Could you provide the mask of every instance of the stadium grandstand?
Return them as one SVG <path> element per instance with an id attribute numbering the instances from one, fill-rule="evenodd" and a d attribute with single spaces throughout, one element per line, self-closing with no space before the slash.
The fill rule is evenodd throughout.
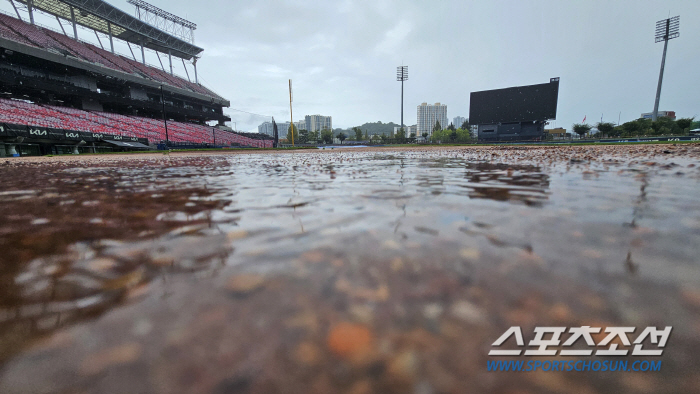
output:
<path id="1" fill-rule="evenodd" d="M 232 120 L 223 113 L 223 108 L 231 106 L 228 101 L 200 83 L 197 73 L 196 63 L 204 50 L 194 45 L 194 24 L 140 0 L 128 0 L 136 9 L 137 16 L 133 16 L 103 1 L 91 0 L 10 0 L 15 15 L 0 11 L 0 156 L 30 155 L 114 151 L 170 147 L 272 147 L 272 139 L 268 136 L 251 133 L 237 133 L 224 124 Z M 78 28 L 94 32 L 99 46 L 78 38 Z M 59 28 L 55 29 L 36 22 L 37 14 L 55 19 Z M 161 68 L 146 63 L 145 50 L 157 53 Z M 173 73 L 173 57 L 181 59 L 186 78 Z M 132 57 L 115 52 L 115 42 L 126 44 Z M 191 63 L 193 74 L 191 78 L 185 61 Z M 169 64 L 162 64 L 161 55 L 167 56 Z"/>

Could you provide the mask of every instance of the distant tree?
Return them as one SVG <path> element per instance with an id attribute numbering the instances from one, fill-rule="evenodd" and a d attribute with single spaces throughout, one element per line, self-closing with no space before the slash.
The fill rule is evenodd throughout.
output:
<path id="1" fill-rule="evenodd" d="M 422 132 L 422 137 L 428 139 L 426 138 L 430 135 L 429 134 L 428 132 L 424 132 L 423 134 Z"/>
<path id="2" fill-rule="evenodd" d="M 469 129 L 461 129 L 461 128 L 456 130 L 457 136 L 456 140 L 457 142 L 468 143 L 472 142 L 472 137 L 471 133 Z"/>
<path id="3" fill-rule="evenodd" d="M 600 133 L 601 134 L 605 135 L 610 136 L 613 131 L 615 127 L 615 123 L 605 122 L 600 122 L 598 123 L 597 123 L 596 127 Z"/>
<path id="4" fill-rule="evenodd" d="M 400 128 L 393 137 L 399 142 L 403 142 L 405 139 L 405 132 L 404 128 Z"/>
<path id="5" fill-rule="evenodd" d="M 368 133 L 368 132 L 366 129 L 364 132 L 364 140 L 368 140 L 370 139 Z"/>
<path id="6" fill-rule="evenodd" d="M 361 141 L 363 138 L 362 130 L 358 127 L 353 127 L 352 129 L 354 132 L 356 141 Z"/>
<path id="7" fill-rule="evenodd" d="M 611 137 L 618 137 L 622 136 L 625 131 L 623 127 L 624 126 L 619 125 L 615 127 L 614 127 L 612 131 L 608 134 L 610 138 Z"/>
<path id="8" fill-rule="evenodd" d="M 341 142 L 341 143 L 345 142 L 343 141 L 348 137 L 342 132 L 340 133 L 339 133 L 337 137 Z"/>
<path id="9" fill-rule="evenodd" d="M 433 128 L 433 132 L 442 130 L 442 128 L 439 122 L 440 121 L 436 121 L 436 122 Z"/>
<path id="10" fill-rule="evenodd" d="M 332 131 L 328 129 L 323 129 L 325 130 L 322 130 L 320 135 L 321 139 L 324 143 L 328 144 L 333 142 L 333 133 Z"/>
<path id="11" fill-rule="evenodd" d="M 652 121 L 650 125 L 652 130 L 651 131 L 647 130 L 647 135 L 677 135 L 683 133 L 683 129 L 680 128 L 677 122 L 667 117 L 659 117 L 656 121 Z"/>
<path id="12" fill-rule="evenodd" d="M 307 142 L 318 142 L 319 140 L 319 132 L 317 131 L 311 131 L 313 132 L 308 132 Z M 299 132 L 301 133 L 303 130 Z"/>
<path id="13" fill-rule="evenodd" d="M 433 142 L 439 142 L 437 143 L 443 142 L 447 142 L 449 139 L 448 130 L 444 130 L 438 129 L 433 131 L 430 137 Z"/>
<path id="14" fill-rule="evenodd" d="M 308 143 L 309 141 L 309 134 L 308 130 L 304 129 L 300 129 L 298 133 L 298 142 L 301 143 Z"/>
<path id="15" fill-rule="evenodd" d="M 679 118 L 681 119 L 676 120 L 676 125 L 680 128 L 681 132 L 681 133 L 686 134 L 690 129 L 692 123 L 693 125 L 694 118 Z"/>
<path id="16" fill-rule="evenodd" d="M 452 131 L 455 131 L 456 129 L 456 128 L 453 123 L 450 123 L 448 127 L 446 128 Z"/>
<path id="17" fill-rule="evenodd" d="M 590 125 L 586 124 L 573 124 L 572 127 L 573 132 L 577 134 L 582 138 L 586 133 L 590 132 L 591 128 L 592 128 Z"/>
<path id="18" fill-rule="evenodd" d="M 469 130 L 470 129 L 470 125 L 468 120 L 465 120 L 462 124 L 460 128 L 465 130 Z"/>
<path id="19" fill-rule="evenodd" d="M 410 137 L 413 138 L 417 137 L 416 136 L 416 133 L 412 133 L 414 132 L 410 133 Z"/>

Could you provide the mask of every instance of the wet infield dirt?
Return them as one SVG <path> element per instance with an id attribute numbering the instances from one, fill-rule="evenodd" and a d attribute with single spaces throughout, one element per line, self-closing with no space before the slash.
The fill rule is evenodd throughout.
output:
<path id="1" fill-rule="evenodd" d="M 664 393 L 695 392 L 700 385 L 700 246 L 700 144 L 618 146 L 397 148 L 278 152 L 154 154 L 0 159 L 0 393 L 454 393 L 477 392 L 518 393 Z M 527 346 L 535 327 L 636 327 L 634 339 L 645 326 L 674 326 L 662 357 L 536 357 L 537 361 L 662 360 L 660 372 L 488 371 L 487 361 L 534 359 L 488 356 L 493 344 L 510 326 L 521 326 Z M 596 344 L 608 334 L 593 334 Z M 513 340 L 502 347 L 517 350 Z M 613 343 L 632 350 L 617 338 Z"/>

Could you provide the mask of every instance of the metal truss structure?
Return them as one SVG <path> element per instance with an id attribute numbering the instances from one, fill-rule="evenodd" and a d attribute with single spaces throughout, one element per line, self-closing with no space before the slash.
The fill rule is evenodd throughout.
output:
<path id="1" fill-rule="evenodd" d="M 136 15 L 139 19 L 156 27 L 175 36 L 194 44 L 194 31 L 198 26 L 194 23 L 165 11 L 142 0 L 128 0 L 126 1 L 136 7 Z"/>
<path id="2" fill-rule="evenodd" d="M 183 19 L 177 22 L 169 21 L 186 29 L 190 29 L 190 38 L 185 40 L 120 10 L 104 1 L 98 0 L 9 0 L 15 7 L 15 2 L 22 4 L 27 8 L 32 19 L 32 9 L 37 9 L 55 16 L 72 22 L 74 26 L 80 25 L 92 30 L 103 33 L 140 46 L 187 60 L 191 60 L 199 56 L 203 49 L 193 44 L 193 30 L 197 26 Z"/>

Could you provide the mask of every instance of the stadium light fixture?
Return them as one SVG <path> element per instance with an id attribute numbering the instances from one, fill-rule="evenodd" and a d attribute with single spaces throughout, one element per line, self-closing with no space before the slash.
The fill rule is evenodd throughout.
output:
<path id="1" fill-rule="evenodd" d="M 185 19 L 172 14 L 142 0 L 127 0 L 128 3 L 136 6 L 136 15 L 138 19 L 150 24 L 190 43 L 194 45 L 194 31 L 198 28 L 196 24 Z"/>
<path id="2" fill-rule="evenodd" d="M 408 80 L 408 66 L 398 66 L 397 69 L 397 81 L 401 81 L 401 129 L 404 129 L 403 110 L 403 105 L 404 99 L 403 101 L 404 91 L 404 82 Z"/>
<path id="3" fill-rule="evenodd" d="M 658 115 L 658 110 L 663 77 L 665 65 L 665 61 L 667 52 L 668 40 L 679 37 L 679 15 L 668 19 L 661 20 L 656 23 L 655 42 L 656 43 L 663 41 L 664 42 L 664 46 L 656 96 L 654 108 L 652 115 L 652 120 L 656 122 Z"/>

